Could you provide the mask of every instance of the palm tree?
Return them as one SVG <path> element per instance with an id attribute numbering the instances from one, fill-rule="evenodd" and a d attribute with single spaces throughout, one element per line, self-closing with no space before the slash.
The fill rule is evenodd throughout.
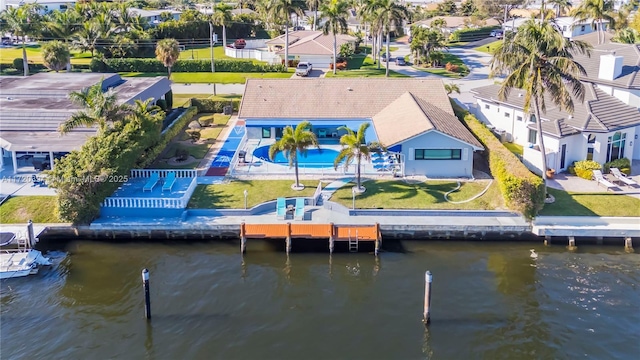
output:
<path id="1" fill-rule="evenodd" d="M 611 40 L 620 43 L 629 44 L 633 44 L 639 42 L 640 42 L 640 33 L 634 29 L 632 28 L 628 28 L 617 31 L 615 37 Z"/>
<path id="2" fill-rule="evenodd" d="M 607 0 L 584 0 L 580 6 L 575 10 L 574 15 L 578 21 L 582 21 L 590 19 L 592 20 L 592 28 L 597 26 L 598 36 L 598 44 L 602 44 L 604 41 L 604 34 L 603 23 L 605 20 L 609 21 L 610 27 L 614 27 L 615 20 L 612 14 L 614 12 L 613 1 Z M 602 35 L 602 41 L 601 38 L 601 33 Z"/>
<path id="3" fill-rule="evenodd" d="M 555 6 L 556 10 L 556 17 L 560 17 L 566 11 L 564 10 L 570 9 L 573 5 L 571 1 L 572 0 L 548 0 L 549 3 Z"/>
<path id="4" fill-rule="evenodd" d="M 65 69 L 70 62 L 70 54 L 67 44 L 58 40 L 53 40 L 42 45 L 42 54 L 44 65 L 48 68 L 56 72 Z"/>
<path id="5" fill-rule="evenodd" d="M 88 21 L 83 23 L 81 28 L 74 34 L 74 46 L 78 48 L 83 51 L 91 51 L 91 56 L 93 58 L 96 47 L 97 42 L 101 37 L 101 33 L 98 24 L 92 21 Z"/>
<path id="6" fill-rule="evenodd" d="M 41 30 L 41 17 L 38 12 L 42 9 L 42 6 L 36 3 L 32 3 L 16 7 L 10 7 L 6 10 L 2 12 L 2 22 L 4 22 L 6 29 L 14 36 L 21 38 L 22 42 L 22 55 L 23 60 L 24 76 L 29 76 L 29 69 L 26 50 L 26 38 L 29 36 L 37 36 Z"/>
<path id="7" fill-rule="evenodd" d="M 283 152 L 286 158 L 288 158 L 290 167 L 295 166 L 295 178 L 296 180 L 294 189 L 301 190 L 305 187 L 299 184 L 298 157 L 298 153 L 302 155 L 306 154 L 307 149 L 312 146 L 319 148 L 319 144 L 315 135 L 311 130 L 311 123 L 307 121 L 303 121 L 297 125 L 295 129 L 290 126 L 285 127 L 281 138 L 269 147 L 269 157 L 272 161 L 278 152 Z"/>
<path id="8" fill-rule="evenodd" d="M 323 26 L 323 34 L 327 35 L 331 32 L 333 35 L 333 74 L 336 75 L 337 49 L 337 33 L 343 34 L 347 32 L 347 13 L 349 6 L 347 2 L 340 0 L 331 0 L 331 2 L 322 4 L 321 11 L 326 21 Z"/>
<path id="9" fill-rule="evenodd" d="M 304 15 L 303 10 L 305 5 L 302 0 L 270 0 L 266 8 L 268 14 L 275 20 L 285 20 L 285 69 L 288 69 L 289 33 L 289 25 L 291 14 L 295 14 L 300 17 Z"/>
<path id="10" fill-rule="evenodd" d="M 449 95 L 454 92 L 460 94 L 460 89 L 458 85 L 453 83 L 448 83 L 450 84 L 445 84 L 444 87 L 448 95 Z"/>
<path id="11" fill-rule="evenodd" d="M 344 130 L 348 132 L 340 138 L 340 144 L 343 146 L 340 152 L 334 160 L 334 169 L 337 169 L 340 164 L 344 159 L 346 169 L 353 161 L 355 159 L 357 163 L 356 172 L 356 177 L 357 181 L 356 188 L 357 192 L 364 192 L 365 190 L 361 185 L 361 164 L 363 160 L 370 161 L 373 153 L 381 154 L 385 147 L 376 141 L 366 143 L 365 135 L 366 131 L 370 126 L 370 122 L 363 122 L 356 133 L 345 125 L 337 129 L 340 130 Z"/>
<path id="12" fill-rule="evenodd" d="M 155 52 L 157 59 L 163 63 L 168 70 L 168 79 L 170 79 L 171 73 L 171 68 L 178 59 L 180 54 L 180 50 L 178 41 L 174 39 L 163 39 L 158 41 Z"/>
<path id="13" fill-rule="evenodd" d="M 67 44 L 71 41 L 76 33 L 82 27 L 82 16 L 75 11 L 74 8 L 70 8 L 65 11 L 55 11 L 48 15 L 48 19 L 45 23 L 45 26 L 56 36 L 60 38 Z M 68 71 L 72 70 L 70 60 L 66 67 Z"/>
<path id="14" fill-rule="evenodd" d="M 399 4 L 394 0 L 373 0 L 366 6 L 369 8 L 368 12 L 374 14 L 375 18 L 374 22 L 376 22 L 381 30 L 383 30 L 386 35 L 386 54 L 390 53 L 389 48 L 391 27 L 393 26 L 396 28 L 402 26 L 402 21 L 409 18 L 409 10 L 403 5 Z M 389 62 L 387 58 L 385 76 L 389 77 Z"/>
<path id="15" fill-rule="evenodd" d="M 105 92 L 102 91 L 102 80 L 96 84 L 81 91 L 73 92 L 69 94 L 70 100 L 75 104 L 84 108 L 75 113 L 59 127 L 59 132 L 65 134 L 78 127 L 83 126 L 91 127 L 97 124 L 101 132 L 107 131 L 108 125 L 122 120 L 133 112 L 128 104 L 118 104 L 117 99 L 117 95 L 111 89 Z"/>
<path id="16" fill-rule="evenodd" d="M 313 9 L 314 12 L 312 30 L 314 31 L 316 30 L 317 22 L 318 9 L 327 3 L 322 0 L 306 0 L 306 4 L 309 9 Z"/>
<path id="17" fill-rule="evenodd" d="M 223 3 L 219 3 L 215 8 L 212 15 L 212 21 L 213 25 L 220 26 L 222 27 L 223 47 L 226 47 L 227 42 L 226 31 L 226 26 L 232 21 L 231 10 L 233 9 L 230 5 Z"/>
<path id="18" fill-rule="evenodd" d="M 503 82 L 499 92 L 499 97 L 503 102 L 514 87 L 525 91 L 524 102 L 524 113 L 534 113 L 537 130 L 538 143 L 542 159 L 542 177 L 546 186 L 546 178 L 547 162 L 542 129 L 542 114 L 546 113 L 546 101 L 550 100 L 556 106 L 562 110 L 572 113 L 574 109 L 573 97 L 582 102 L 585 94 L 585 88 L 579 77 L 586 74 L 584 68 L 572 58 L 575 53 L 590 54 L 590 45 L 584 42 L 566 39 L 557 31 L 552 23 L 548 21 L 539 22 L 532 18 L 521 26 L 513 37 L 511 41 L 506 41 L 495 50 L 491 64 L 492 74 L 509 74 Z"/>

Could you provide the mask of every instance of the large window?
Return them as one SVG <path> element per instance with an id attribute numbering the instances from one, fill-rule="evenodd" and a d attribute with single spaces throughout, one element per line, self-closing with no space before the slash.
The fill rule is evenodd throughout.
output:
<path id="1" fill-rule="evenodd" d="M 461 160 L 461 149 L 415 149 L 415 160 Z"/>
<path id="2" fill-rule="evenodd" d="M 536 144 L 537 142 L 537 131 L 535 130 L 529 129 L 528 140 L 528 142 L 532 144 Z"/>
<path id="3" fill-rule="evenodd" d="M 617 132 L 612 136 L 608 136 L 607 151 L 607 162 L 609 162 L 624 157 L 625 144 L 626 140 L 626 133 Z"/>

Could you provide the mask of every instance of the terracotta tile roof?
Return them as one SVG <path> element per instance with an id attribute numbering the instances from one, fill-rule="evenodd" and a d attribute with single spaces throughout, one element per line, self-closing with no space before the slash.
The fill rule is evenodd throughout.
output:
<path id="1" fill-rule="evenodd" d="M 333 55 L 333 34 L 325 35 L 320 31 L 300 30 L 302 31 L 293 31 L 289 33 L 289 55 Z M 337 48 L 339 49 L 342 44 L 349 42 L 355 42 L 355 37 L 344 34 L 337 34 Z M 267 42 L 270 45 L 284 45 L 285 41 L 284 40 L 285 35 L 282 35 Z M 285 50 L 283 49 L 276 51 L 276 54 L 284 54 Z"/>
<path id="2" fill-rule="evenodd" d="M 482 149 L 481 144 L 455 116 L 442 82 L 438 79 L 368 79 L 362 78 L 350 79 L 322 78 L 289 80 L 283 79 L 248 79 L 239 113 L 241 119 L 301 119 L 358 119 L 371 118 L 380 141 L 387 146 L 393 145 L 430 130 L 434 129 Z"/>
<path id="3" fill-rule="evenodd" d="M 591 83 L 584 83 L 586 88 L 584 103 L 574 98 L 574 113 L 570 114 L 561 110 L 553 104 L 550 98 L 546 97 L 547 112 L 542 114 L 543 124 L 543 133 L 560 137 L 582 132 L 607 132 L 640 124 L 640 112 L 637 108 L 627 105 L 620 100 L 607 94 Z M 497 103 L 504 103 L 519 109 L 524 108 L 524 91 L 517 89 L 512 90 L 509 97 L 504 101 L 500 101 L 498 97 L 499 85 L 484 86 L 472 90 L 476 98 L 482 99 Z"/>

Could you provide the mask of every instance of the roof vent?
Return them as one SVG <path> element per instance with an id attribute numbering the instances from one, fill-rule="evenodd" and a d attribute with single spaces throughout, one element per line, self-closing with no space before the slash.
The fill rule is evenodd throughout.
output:
<path id="1" fill-rule="evenodd" d="M 523 97 L 523 95 L 524 94 L 520 93 L 519 92 L 518 97 Z"/>
<path id="2" fill-rule="evenodd" d="M 9 97 L 7 97 L 7 100 L 13 100 L 13 98 Z"/>
<path id="3" fill-rule="evenodd" d="M 350 87 L 347 87 L 348 92 L 349 91 L 353 91 L 354 90 Z"/>

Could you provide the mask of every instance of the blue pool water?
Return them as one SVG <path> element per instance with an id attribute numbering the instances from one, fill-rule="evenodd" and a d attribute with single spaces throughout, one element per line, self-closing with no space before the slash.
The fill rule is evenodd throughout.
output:
<path id="1" fill-rule="evenodd" d="M 339 152 L 335 150 L 323 148 L 320 149 L 312 148 L 307 150 L 306 154 L 303 155 L 298 152 L 298 163 L 300 167 L 315 168 L 333 167 L 334 161 Z M 253 155 L 255 159 L 261 158 L 264 161 L 284 165 L 288 165 L 289 161 L 282 152 L 277 153 L 274 160 L 269 159 L 269 146 L 262 146 L 254 150 Z"/>

